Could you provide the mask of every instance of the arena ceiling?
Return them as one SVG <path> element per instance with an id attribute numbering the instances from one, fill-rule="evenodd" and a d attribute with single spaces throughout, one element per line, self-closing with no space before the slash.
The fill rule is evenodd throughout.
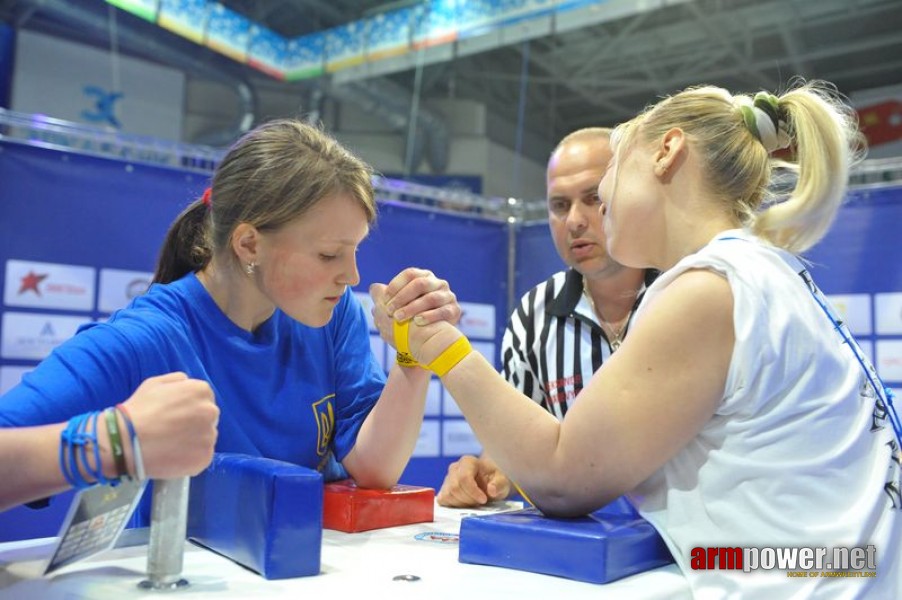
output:
<path id="1" fill-rule="evenodd" d="M 902 4 L 899 0 L 649 0 L 634 4 L 653 8 L 624 16 L 422 66 L 418 77 L 415 68 L 379 75 L 418 97 L 423 106 L 436 99 L 470 99 L 485 104 L 498 126 L 493 135 L 511 146 L 526 140 L 530 149 L 542 156 L 561 135 L 583 126 L 617 124 L 657 98 L 690 85 L 710 83 L 741 91 L 780 90 L 795 76 L 831 80 L 845 95 L 902 82 Z M 417 2 L 386 2 L 367 0 L 221 0 L 225 5 L 289 38 L 339 25 Z M 0 18 L 14 25 L 34 28 L 109 47 L 109 34 L 67 24 L 65 15 L 52 9 L 63 0 L 0 0 Z M 132 17 L 134 27 L 168 47 L 192 54 L 216 68 L 239 71 L 255 85 L 270 87 L 274 85 L 311 86 L 316 82 L 281 83 L 190 43 L 161 28 Z M 110 8 L 101 0 L 71 0 L 65 3 L 96 12 L 101 22 Z M 156 58 L 123 40 L 122 49 Z M 127 24 L 130 17 L 124 13 L 119 22 Z"/>

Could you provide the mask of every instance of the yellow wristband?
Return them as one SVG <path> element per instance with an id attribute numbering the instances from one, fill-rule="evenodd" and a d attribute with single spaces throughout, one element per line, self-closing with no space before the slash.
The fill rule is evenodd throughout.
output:
<path id="1" fill-rule="evenodd" d="M 396 358 L 396 363 L 403 367 L 416 367 L 420 365 L 409 352 L 408 334 L 409 326 L 409 319 L 402 322 L 394 321 L 393 329 L 394 337 L 397 351 Z"/>
<path id="2" fill-rule="evenodd" d="M 447 348 L 435 359 L 426 367 L 440 377 L 442 377 L 471 352 L 472 348 L 468 339 L 463 335 Z"/>

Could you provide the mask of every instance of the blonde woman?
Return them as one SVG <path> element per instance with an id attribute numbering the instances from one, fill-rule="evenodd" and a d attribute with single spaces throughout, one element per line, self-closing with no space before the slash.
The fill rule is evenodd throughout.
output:
<path id="1" fill-rule="evenodd" d="M 486 450 L 544 513 L 567 516 L 588 513 L 624 493 L 660 532 L 699 598 L 902 598 L 900 464 L 888 394 L 843 328 L 829 318 L 814 284 L 794 254 L 804 252 L 825 234 L 844 196 L 849 166 L 856 154 L 858 137 L 852 112 L 823 85 L 808 84 L 779 95 L 735 96 L 714 86 L 689 89 L 664 100 L 615 130 L 613 158 L 599 187 L 608 250 L 613 259 L 631 268 L 658 268 L 663 274 L 650 286 L 626 341 L 586 386 L 562 422 L 518 396 L 477 353 L 468 352 L 460 331 L 448 325 L 409 326 L 409 351 L 420 364 L 434 365 Z M 786 571 L 745 573 L 706 558 L 720 549 L 764 547 L 835 547 L 857 547 L 871 553 L 874 577 L 788 577 Z M 766 194 L 777 152 L 788 148 L 799 181 L 788 197 L 774 204 Z M 384 310 L 376 316 L 383 331 L 392 326 Z M 391 297 L 378 285 L 370 291 L 381 301 Z"/>

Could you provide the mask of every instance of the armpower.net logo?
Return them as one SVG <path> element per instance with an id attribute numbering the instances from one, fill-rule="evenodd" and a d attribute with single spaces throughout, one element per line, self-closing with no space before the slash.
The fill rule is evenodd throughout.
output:
<path id="1" fill-rule="evenodd" d="M 690 553 L 690 568 L 694 570 L 729 570 L 749 572 L 758 571 L 785 571 L 788 577 L 841 577 L 864 578 L 876 577 L 876 547 L 872 545 L 861 547 L 694 547 Z"/>

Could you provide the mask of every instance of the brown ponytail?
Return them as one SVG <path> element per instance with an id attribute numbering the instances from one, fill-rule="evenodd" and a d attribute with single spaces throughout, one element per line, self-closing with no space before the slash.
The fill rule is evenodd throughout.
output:
<path id="1" fill-rule="evenodd" d="M 206 266 L 212 255 L 212 251 L 208 233 L 209 209 L 200 199 L 188 206 L 176 219 L 169 228 L 159 255 L 152 283 L 169 283 L 179 279 L 189 273 L 198 271 Z"/>

